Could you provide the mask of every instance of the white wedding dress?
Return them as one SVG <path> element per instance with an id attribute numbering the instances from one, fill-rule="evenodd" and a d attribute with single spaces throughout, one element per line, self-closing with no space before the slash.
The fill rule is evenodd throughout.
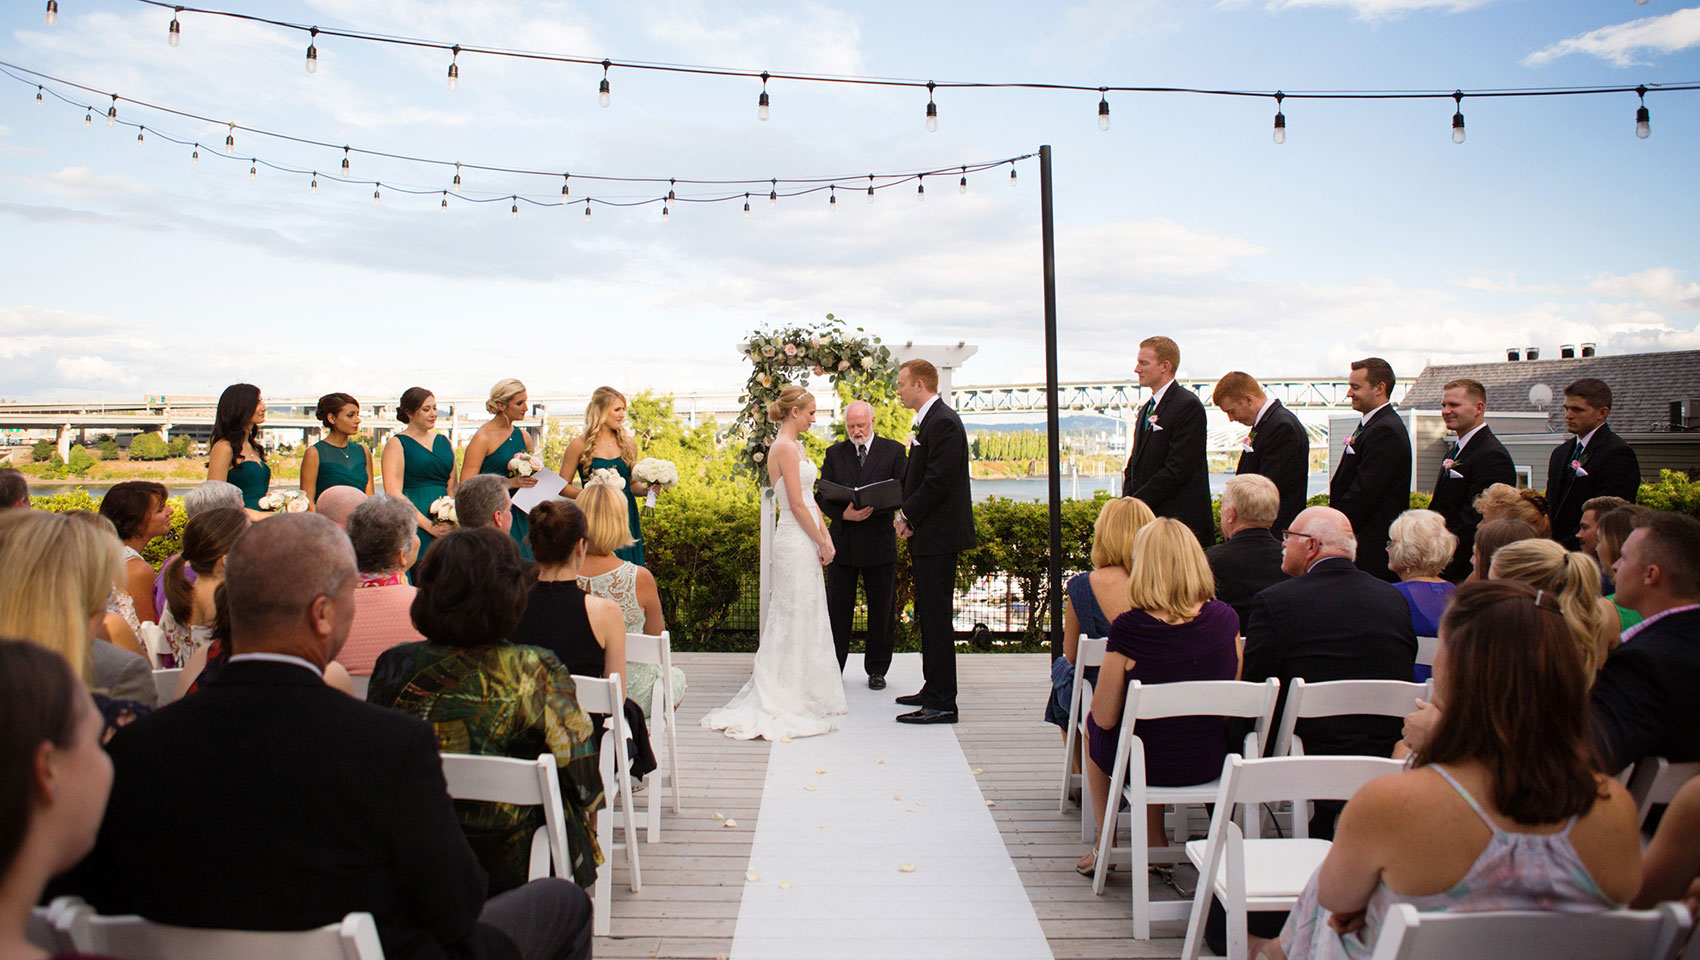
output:
<path id="1" fill-rule="evenodd" d="M 793 518 L 782 479 L 774 485 L 780 513 L 772 538 L 771 585 L 766 616 L 754 662 L 752 677 L 725 707 L 710 711 L 702 720 L 703 727 L 724 730 L 727 736 L 738 739 L 764 738 L 771 741 L 827 733 L 837 726 L 829 717 L 847 713 L 847 703 L 827 612 L 823 569 L 816 546 Z M 812 492 L 817 469 L 806 458 L 799 463 L 800 487 Z M 817 526 L 822 521 L 811 496 L 804 500 Z"/>

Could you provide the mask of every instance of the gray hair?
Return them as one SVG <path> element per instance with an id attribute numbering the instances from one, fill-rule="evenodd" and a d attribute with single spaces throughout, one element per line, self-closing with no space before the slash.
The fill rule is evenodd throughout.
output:
<path id="1" fill-rule="evenodd" d="M 463 529 L 471 529 L 492 525 L 495 513 L 501 509 L 507 509 L 511 501 L 504 478 L 494 474 L 479 474 L 462 481 L 455 494 L 455 506 L 458 522 Z"/>
<path id="2" fill-rule="evenodd" d="M 321 597 L 336 597 L 351 584 L 356 572 L 354 552 L 344 532 L 335 523 L 315 513 L 280 514 L 248 527 L 227 554 L 224 587 L 230 613 L 233 646 L 237 653 L 264 647 L 267 641 L 282 634 L 306 628 L 306 618 L 314 602 Z"/>
<path id="3" fill-rule="evenodd" d="M 416 537 L 416 519 L 413 504 L 405 499 L 379 494 L 360 503 L 347 518 L 346 531 L 354 550 L 359 571 L 364 574 L 384 574 L 398 569 L 398 561 L 408 542 Z"/>
<path id="4" fill-rule="evenodd" d="M 1221 498 L 1221 508 L 1234 507 L 1239 523 L 1252 528 L 1270 528 L 1279 514 L 1280 498 L 1278 489 L 1272 480 L 1265 476 L 1257 474 L 1244 474 L 1235 476 L 1228 480 Z"/>
<path id="5" fill-rule="evenodd" d="M 244 508 L 245 504 L 242 491 L 233 484 L 223 481 L 208 480 L 192 488 L 183 494 L 183 505 L 186 516 L 191 519 L 203 512 L 219 508 Z"/>
<path id="6" fill-rule="evenodd" d="M 1447 529 L 1445 518 L 1439 513 L 1426 509 L 1406 510 L 1391 524 L 1389 532 L 1390 545 L 1388 550 L 1390 569 L 1404 577 L 1435 576 L 1451 562 L 1458 545 L 1458 537 Z"/>

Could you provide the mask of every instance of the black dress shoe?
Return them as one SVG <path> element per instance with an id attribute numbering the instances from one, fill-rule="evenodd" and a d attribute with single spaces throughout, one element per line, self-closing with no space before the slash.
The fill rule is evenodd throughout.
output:
<path id="1" fill-rule="evenodd" d="M 867 685 L 870 690 L 882 690 L 886 688 L 887 684 L 885 677 L 882 675 L 868 675 Z"/>
<path id="2" fill-rule="evenodd" d="M 958 712 L 954 709 L 947 710 L 924 707 L 911 713 L 900 715 L 896 718 L 899 723 L 920 724 L 937 724 L 946 723 L 953 724 L 958 722 Z"/>
<path id="3" fill-rule="evenodd" d="M 919 707 L 923 705 L 921 693 L 895 697 L 895 702 L 900 705 Z"/>

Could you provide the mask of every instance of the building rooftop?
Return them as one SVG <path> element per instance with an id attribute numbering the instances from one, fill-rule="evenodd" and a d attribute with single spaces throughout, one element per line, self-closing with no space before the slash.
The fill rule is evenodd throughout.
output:
<path id="1" fill-rule="evenodd" d="M 1410 388 L 1400 406 L 1405 409 L 1438 410 L 1444 385 L 1457 378 L 1477 379 L 1487 388 L 1489 412 L 1541 412 L 1529 399 L 1530 387 L 1543 383 L 1552 389 L 1553 399 L 1546 407 L 1549 430 L 1563 432 L 1563 390 L 1568 384 L 1586 377 L 1602 379 L 1612 388 L 1614 400 L 1610 416 L 1611 427 L 1619 433 L 1664 432 L 1669 426 L 1671 400 L 1700 398 L 1700 350 L 1586 357 L 1427 366 Z"/>

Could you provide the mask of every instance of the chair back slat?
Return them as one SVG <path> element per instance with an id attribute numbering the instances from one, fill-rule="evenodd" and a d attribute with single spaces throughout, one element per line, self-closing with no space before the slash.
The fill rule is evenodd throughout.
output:
<path id="1" fill-rule="evenodd" d="M 1629 791 L 1636 804 L 1640 820 L 1644 822 L 1651 811 L 1657 805 L 1670 803 L 1681 788 L 1689 780 L 1700 775 L 1700 762 L 1671 763 L 1665 757 L 1648 757 L 1636 764 L 1627 785 Z"/>
<path id="2" fill-rule="evenodd" d="M 1300 677 L 1290 682 L 1285 706 L 1271 755 L 1282 756 L 1292 752 L 1296 722 L 1300 719 L 1360 715 L 1402 718 L 1416 709 L 1415 699 L 1432 699 L 1432 684 L 1390 680 L 1344 680 L 1309 683 Z"/>
<path id="3" fill-rule="evenodd" d="M 541 754 L 533 760 L 475 755 L 443 754 L 441 758 L 448 791 L 453 799 L 543 807 L 545 824 L 534 833 L 530 857 L 529 880 L 550 876 L 550 861 L 554 861 L 554 875 L 570 877 L 569 847 L 565 829 L 565 818 L 556 761 L 552 754 Z"/>
<path id="4" fill-rule="evenodd" d="M 1230 755 L 1226 760 L 1219 802 L 1237 804 L 1269 803 L 1284 800 L 1348 800 L 1367 782 L 1378 777 L 1401 772 L 1406 768 L 1404 762 L 1385 758 L 1340 756 L 1312 757 L 1276 757 L 1260 759 L 1243 759 Z"/>
<path id="5" fill-rule="evenodd" d="M 1681 904 L 1665 903 L 1648 911 L 1618 910 L 1589 914 L 1570 914 L 1542 911 L 1504 911 L 1469 913 L 1419 913 L 1411 904 L 1393 904 L 1385 916 L 1372 960 L 1446 960 L 1490 954 L 1497 960 L 1580 960 L 1607 957 L 1641 958 L 1663 960 L 1674 957 L 1692 920 Z"/>
<path id="6" fill-rule="evenodd" d="M 153 670 L 161 669 L 163 662 L 162 656 L 169 652 L 169 645 L 163 629 L 154 621 L 148 621 L 141 624 L 138 638 Z"/>
<path id="7" fill-rule="evenodd" d="M 352 912 L 340 922 L 302 931 L 249 931 L 182 927 L 158 924 L 136 916 L 99 916 L 86 906 L 73 909 L 63 921 L 78 952 L 135 960 L 331 960 L 384 960 L 372 914 Z"/>
<path id="8" fill-rule="evenodd" d="M 1278 689 L 1278 681 L 1272 678 L 1263 684 L 1244 681 L 1184 681 L 1146 685 L 1137 680 L 1131 682 L 1128 695 L 1130 702 L 1135 703 L 1132 720 L 1146 720 L 1172 717 L 1203 716 L 1254 718 L 1263 715 L 1270 688 Z"/>
<path id="9" fill-rule="evenodd" d="M 1415 661 L 1417 665 L 1432 667 L 1439 642 L 1438 637 L 1417 637 L 1418 651 Z"/>
<path id="10" fill-rule="evenodd" d="M 182 672 L 180 668 L 153 669 L 152 673 L 157 695 L 157 706 L 164 706 L 172 702 L 176 699 L 177 690 Z"/>
<path id="11" fill-rule="evenodd" d="M 1078 641 L 1075 662 L 1077 671 L 1083 668 L 1101 666 L 1107 649 L 1107 638 L 1089 638 L 1083 637 Z"/>
<path id="12" fill-rule="evenodd" d="M 586 713 L 599 714 L 620 714 L 624 704 L 623 678 L 616 674 L 606 679 L 575 675 L 571 676 L 575 685 L 577 698 L 580 706 Z M 620 723 L 623 730 L 623 716 Z"/>

